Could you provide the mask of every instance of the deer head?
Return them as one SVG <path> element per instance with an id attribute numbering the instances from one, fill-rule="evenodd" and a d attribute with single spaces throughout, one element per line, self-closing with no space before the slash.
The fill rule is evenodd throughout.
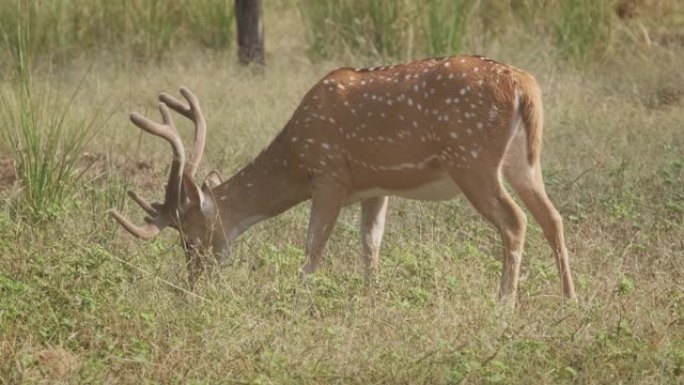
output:
<path id="1" fill-rule="evenodd" d="M 142 130 L 166 140 L 172 146 L 173 158 L 165 191 L 164 202 L 149 203 L 131 190 L 127 194 L 149 215 L 145 219 L 145 224 L 141 226 L 135 225 L 114 209 L 110 213 L 130 234 L 143 239 L 153 239 L 166 227 L 171 227 L 179 231 L 183 248 L 187 258 L 190 284 L 194 284 L 201 266 L 202 257 L 212 250 L 214 230 L 217 228 L 218 212 L 211 189 L 221 182 L 215 171 L 211 173 L 201 188 L 192 182 L 203 154 L 206 132 L 206 124 L 197 97 L 185 87 L 180 87 L 180 93 L 187 101 L 188 105 L 165 93 L 159 95 L 159 107 L 162 123 L 155 122 L 135 112 L 130 115 L 130 120 Z M 172 120 L 169 108 L 191 120 L 195 126 L 194 141 L 190 160 L 186 163 L 184 146 Z"/>

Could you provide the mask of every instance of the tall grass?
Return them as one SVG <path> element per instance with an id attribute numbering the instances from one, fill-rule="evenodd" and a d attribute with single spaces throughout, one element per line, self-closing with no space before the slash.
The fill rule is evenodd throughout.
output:
<path id="1" fill-rule="evenodd" d="M 229 1 L 213 0 L 195 0 L 188 4 L 191 10 L 187 15 L 188 19 L 189 33 L 192 38 L 196 39 L 206 47 L 220 49 L 230 47 L 234 40 L 233 29 L 234 19 L 233 10 L 233 2 Z"/>
<path id="2" fill-rule="evenodd" d="M 611 41 L 614 21 L 612 15 L 616 0 L 514 0 L 508 2 L 485 2 L 474 0 L 291 0 L 283 7 L 298 7 L 313 56 L 328 58 L 346 56 L 400 59 L 423 56 L 450 55 L 482 47 L 468 43 L 475 41 L 505 41 L 511 28 L 526 31 L 537 39 L 553 39 L 561 57 L 579 64 L 586 63 L 605 52 Z M 48 52 L 53 59 L 67 58 L 91 51 L 123 50 L 140 59 L 159 58 L 178 46 L 195 44 L 212 49 L 227 49 L 233 44 L 233 2 L 224 0 L 129 0 L 125 2 L 98 0 L 0 0 L 0 52 L 9 51 L 17 29 L 16 1 L 21 2 L 29 14 L 32 32 L 30 46 L 37 53 Z M 265 4 L 267 12 L 281 12 L 277 9 Z M 0 65 L 10 59 L 0 53 Z"/>
<path id="3" fill-rule="evenodd" d="M 32 9 L 17 1 L 17 14 L 16 31 L 11 42 L 14 55 L 15 79 L 0 95 L 0 135 L 8 147 L 16 167 L 23 194 L 18 209 L 34 220 L 43 220 L 51 217 L 61 209 L 66 198 L 77 186 L 80 176 L 78 165 L 82 150 L 95 133 L 96 123 L 99 114 L 95 113 L 88 117 L 76 116 L 70 112 L 80 85 L 76 87 L 72 95 L 66 99 L 52 91 L 47 83 L 40 87 L 34 87 L 31 66 L 31 27 Z"/>
<path id="4" fill-rule="evenodd" d="M 475 1 L 469 0 L 455 0 L 449 1 L 433 0 L 429 0 L 425 2 L 426 11 L 425 34 L 430 55 L 445 55 L 462 52 L 467 28 L 468 16 Z"/>
<path id="5" fill-rule="evenodd" d="M 594 0 L 565 0 L 560 2 L 560 6 L 557 12 L 555 20 L 556 44 L 562 56 L 580 65 L 588 63 L 593 59 L 605 53 L 609 46 L 613 30 L 613 11 L 615 1 L 605 0 L 598 1 Z"/>
<path id="6" fill-rule="evenodd" d="M 19 17 L 16 4 L 20 3 L 28 16 L 27 21 L 31 30 L 30 47 L 37 52 L 48 52 L 56 59 L 77 55 L 89 51 L 124 50 L 144 59 L 159 57 L 180 43 L 196 43 L 209 48 L 226 48 L 232 45 L 233 17 L 232 2 L 221 0 L 130 0 L 123 2 L 100 0 L 0 0 L 0 33 L 3 38 L 0 42 L 0 52 L 10 48 L 15 40 Z M 0 56 L 6 62 L 12 58 Z"/>
<path id="7" fill-rule="evenodd" d="M 302 0 L 299 4 L 300 14 L 305 24 L 312 54 L 318 57 L 332 57 L 344 55 L 365 56 L 380 58 L 409 58 L 420 54 L 441 55 L 460 51 L 463 47 L 469 15 L 474 0 L 430 0 L 425 2 L 382 0 L 375 1 L 351 0 L 330 1 Z"/>
<path id="8" fill-rule="evenodd" d="M 562 57 L 580 64 L 589 62 L 598 54 L 604 53 L 610 43 L 613 20 L 611 16 L 614 5 L 613 0 L 579 0 L 557 1 L 523 0 L 508 2 L 481 2 L 473 0 L 407 0 L 403 1 L 381 0 L 371 2 L 356 0 L 301 0 L 300 13 L 306 27 L 312 53 L 316 56 L 331 57 L 348 54 L 398 59 L 420 56 L 453 55 L 469 49 L 468 41 L 494 40 L 505 41 L 508 33 L 513 28 L 524 31 L 540 40 L 549 39 L 547 35 L 539 35 L 539 25 L 543 31 L 555 31 L 555 42 Z"/>
<path id="9" fill-rule="evenodd" d="M 331 57 L 349 54 L 377 57 L 401 57 L 411 50 L 412 42 L 412 35 L 410 17 L 414 12 L 414 8 L 396 1 L 382 0 L 369 2 L 361 0 L 324 1 L 304 0 L 299 3 L 300 14 L 306 26 L 312 54 L 322 57 Z"/>

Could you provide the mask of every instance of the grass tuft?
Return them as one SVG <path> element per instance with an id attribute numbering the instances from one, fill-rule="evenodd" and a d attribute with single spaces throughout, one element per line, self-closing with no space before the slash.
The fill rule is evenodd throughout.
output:
<path id="1" fill-rule="evenodd" d="M 100 117 L 98 111 L 90 117 L 76 117 L 70 111 L 81 83 L 77 85 L 72 95 L 65 99 L 51 90 L 49 83 L 34 88 L 31 65 L 30 26 L 31 10 L 17 2 L 19 18 L 13 44 L 16 60 L 16 77 L 14 82 L 0 94 L 0 108 L 2 112 L 0 120 L 0 135 L 7 144 L 17 171 L 17 176 L 23 189 L 20 211 L 25 210 L 31 219 L 40 221 L 54 217 L 63 207 L 66 197 L 73 193 L 81 176 L 78 165 L 83 149 L 96 133 L 96 119 Z"/>

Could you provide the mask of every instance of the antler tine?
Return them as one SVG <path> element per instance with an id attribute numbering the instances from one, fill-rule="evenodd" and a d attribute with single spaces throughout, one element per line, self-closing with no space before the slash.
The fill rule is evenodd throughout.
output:
<path id="1" fill-rule="evenodd" d="M 140 227 L 134 224 L 127 219 L 115 210 L 111 209 L 113 210 L 109 210 L 109 214 L 115 218 L 119 224 L 127 230 L 131 234 L 136 237 L 143 239 L 151 239 L 158 235 L 162 228 L 154 223 L 148 223 L 144 226 Z"/>
<path id="2" fill-rule="evenodd" d="M 135 125 L 151 134 L 162 138 L 166 140 L 171 144 L 174 156 L 172 163 L 166 190 L 164 205 L 167 209 L 175 208 L 179 208 L 181 203 L 181 183 L 183 175 L 183 169 L 185 162 L 185 156 L 184 147 L 180 137 L 174 125 L 168 108 L 166 104 L 162 102 L 158 105 L 162 118 L 163 124 L 157 123 L 135 112 L 130 115 L 130 119 Z M 136 199 L 136 203 L 140 203 Z"/>
<path id="3" fill-rule="evenodd" d="M 129 190 L 128 193 L 129 197 L 137 203 L 141 208 L 150 215 L 155 216 L 159 215 L 158 211 L 151 205 L 146 201 L 134 192 Z"/>
<path id="4" fill-rule="evenodd" d="M 183 150 L 183 145 L 173 123 L 167 104 L 163 103 L 159 103 L 159 108 L 163 124 L 155 122 L 136 112 L 131 113 L 130 120 L 138 127 L 151 134 L 165 139 L 170 142 L 174 150 L 174 156 L 176 152 L 183 155 L 184 151 L 176 151 L 179 150 Z M 176 142 L 180 145 L 176 146 Z"/>
<path id="5" fill-rule="evenodd" d="M 206 123 L 201 110 L 198 98 L 186 87 L 181 87 L 179 91 L 184 98 L 188 101 L 187 105 L 174 97 L 166 93 L 161 93 L 158 100 L 167 105 L 172 109 L 194 122 L 195 126 L 195 131 L 192 151 L 191 156 L 185 167 L 185 173 L 190 179 L 193 179 L 201 160 L 205 144 L 206 130 Z"/>
<path id="6" fill-rule="evenodd" d="M 159 100 L 168 106 L 175 111 L 179 113 L 189 119 L 193 120 L 193 115 L 191 107 L 187 105 L 183 102 L 168 93 L 163 92 L 159 94 Z"/>

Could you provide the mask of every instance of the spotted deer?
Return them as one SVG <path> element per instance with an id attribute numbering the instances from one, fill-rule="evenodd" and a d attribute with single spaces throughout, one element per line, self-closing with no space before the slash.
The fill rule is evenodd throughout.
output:
<path id="1" fill-rule="evenodd" d="M 389 195 L 422 200 L 447 200 L 463 193 L 481 215 L 498 229 L 503 242 L 503 270 L 498 293 L 500 300 L 514 304 L 526 230 L 526 217 L 504 188 L 503 179 L 507 180 L 541 226 L 554 254 L 564 296 L 575 299 L 575 294 L 563 232 L 562 218 L 545 193 L 540 163 L 543 113 L 540 88 L 534 78 L 525 71 L 479 56 L 463 56 L 424 60 L 404 64 L 363 69 L 341 68 L 330 72 L 308 92 L 284 128 L 255 159 L 224 183 L 214 172 L 201 187 L 192 182 L 203 152 L 206 125 L 197 99 L 186 87 L 180 90 L 188 105 L 166 94 L 160 94 L 161 124 L 134 113 L 129 118 L 138 127 L 169 142 L 174 155 L 163 202 L 150 204 L 131 191 L 128 195 L 149 214 L 143 227 L 137 227 L 114 210 L 110 213 L 133 236 L 147 239 L 155 237 L 164 227 L 172 227 L 179 231 L 188 262 L 190 285 L 194 284 L 201 269 L 201 256 L 212 254 L 219 260 L 225 258 L 233 241 L 252 225 L 278 214 L 301 202 L 312 199 L 306 244 L 306 261 L 301 271 L 304 275 L 314 272 L 321 262 L 325 246 L 342 206 L 361 202 L 361 242 L 366 275 L 372 277 L 378 266 L 379 251 L 384 229 Z M 186 164 L 183 143 L 174 127 L 169 107 L 195 123 L 195 135 L 191 158 Z"/>

